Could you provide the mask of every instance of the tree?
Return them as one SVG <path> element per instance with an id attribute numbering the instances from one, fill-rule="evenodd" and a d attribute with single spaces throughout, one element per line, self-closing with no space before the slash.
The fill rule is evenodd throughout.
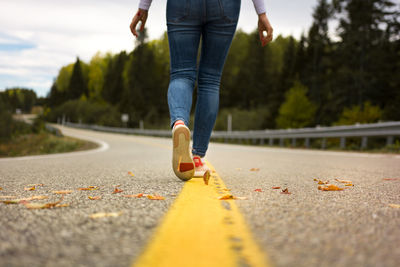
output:
<path id="1" fill-rule="evenodd" d="M 79 58 L 78 57 L 74 65 L 72 74 L 69 83 L 67 91 L 68 97 L 68 99 L 78 99 L 82 96 L 88 96 L 88 93 L 87 84 L 84 78 L 81 63 Z"/>
<path id="2" fill-rule="evenodd" d="M 381 109 L 377 106 L 374 106 L 369 102 L 368 101 L 363 104 L 363 106 L 354 106 L 350 108 L 344 108 L 344 109 L 340 117 L 339 121 L 334 124 L 338 125 L 352 125 L 358 123 L 373 123 L 378 122 L 381 118 L 383 113 Z"/>
<path id="3" fill-rule="evenodd" d="M 104 56 L 102 56 L 98 51 L 92 58 L 89 64 L 88 81 L 88 97 L 92 100 L 102 102 L 102 91 L 104 87 L 104 83 L 105 73 L 111 57 L 110 53 Z"/>
<path id="4" fill-rule="evenodd" d="M 105 101 L 113 105 L 117 105 L 121 102 L 122 98 L 122 94 L 124 90 L 123 74 L 126 62 L 128 57 L 125 51 L 122 52 L 112 57 L 109 61 L 105 74 L 102 93 L 102 96 Z"/>
<path id="5" fill-rule="evenodd" d="M 300 128 L 311 125 L 313 121 L 316 109 L 315 105 L 308 99 L 306 95 L 308 90 L 305 86 L 298 82 L 295 82 L 294 86 L 286 93 L 285 98 L 285 102 L 281 106 L 279 110 L 279 115 L 277 118 L 277 124 L 278 128 Z"/>

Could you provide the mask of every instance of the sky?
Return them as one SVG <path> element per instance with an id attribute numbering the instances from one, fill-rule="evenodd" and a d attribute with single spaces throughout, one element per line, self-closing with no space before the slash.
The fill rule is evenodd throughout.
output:
<path id="1" fill-rule="evenodd" d="M 21 87 L 33 89 L 40 96 L 46 96 L 54 80 L 62 66 L 75 62 L 76 56 L 87 62 L 98 52 L 104 53 L 108 52 L 117 53 L 123 50 L 130 52 L 134 47 L 134 38 L 129 31 L 129 24 L 138 7 L 138 0 L 7 0 L 0 0 L 0 92 L 6 88 Z M 312 12 L 318 0 L 265 0 L 266 7 L 268 16 L 274 29 L 274 36 L 282 35 L 286 36 L 291 35 L 299 38 L 302 32 L 306 32 L 312 23 Z M 158 39 L 166 29 L 165 13 L 166 7 L 166 0 L 153 0 L 149 13 L 149 17 L 146 24 L 150 39 Z M 257 17 L 251 0 L 242 0 L 241 12 L 238 27 L 247 32 L 254 30 L 257 24 Z"/>

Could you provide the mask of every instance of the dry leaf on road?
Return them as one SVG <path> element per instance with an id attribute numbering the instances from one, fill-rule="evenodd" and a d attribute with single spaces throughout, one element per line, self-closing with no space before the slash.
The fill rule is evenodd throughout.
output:
<path id="1" fill-rule="evenodd" d="M 5 204 L 21 204 L 34 200 L 41 200 L 49 198 L 47 196 L 37 195 L 38 196 L 34 196 L 27 198 L 14 199 L 1 201 L 2 202 Z"/>
<path id="2" fill-rule="evenodd" d="M 113 192 L 111 193 L 114 194 L 115 194 L 123 192 L 124 191 L 118 188 L 115 188 Z"/>
<path id="3" fill-rule="evenodd" d="M 25 187 L 24 190 L 27 191 L 34 191 L 36 189 L 35 186 L 30 186 L 32 187 Z"/>
<path id="4" fill-rule="evenodd" d="M 337 182 L 347 184 L 352 184 L 352 181 L 343 180 L 337 179 L 335 179 Z"/>
<path id="5" fill-rule="evenodd" d="M 400 204 L 388 204 L 389 207 L 393 208 L 400 209 Z"/>
<path id="6" fill-rule="evenodd" d="M 222 196 L 217 199 L 222 200 L 244 200 L 248 198 L 244 197 L 237 197 L 230 194 L 228 194 L 223 196 Z"/>
<path id="7" fill-rule="evenodd" d="M 55 207 L 60 203 L 63 201 L 64 195 L 62 195 L 62 196 L 57 202 L 49 203 L 22 203 L 29 209 L 47 209 Z"/>
<path id="8" fill-rule="evenodd" d="M 289 192 L 288 188 L 286 188 L 282 190 L 283 191 L 279 193 L 283 194 L 291 194 L 291 192 Z"/>
<path id="9" fill-rule="evenodd" d="M 318 190 L 327 191 L 342 191 L 343 189 L 344 188 L 339 188 L 338 186 L 330 184 L 322 186 L 318 186 Z"/>
<path id="10" fill-rule="evenodd" d="M 0 186 L 0 190 L 3 190 L 2 186 L 1 188 Z"/>
<path id="11" fill-rule="evenodd" d="M 253 191 L 258 192 L 262 192 L 262 189 L 256 189 Z"/>
<path id="12" fill-rule="evenodd" d="M 89 217 L 93 219 L 109 217 L 117 217 L 121 215 L 122 215 L 122 211 L 120 212 L 104 213 L 95 213 L 90 215 Z"/>
<path id="13" fill-rule="evenodd" d="M 97 200 L 101 199 L 101 196 L 88 196 L 88 199 L 93 200 Z"/>
<path id="14" fill-rule="evenodd" d="M 144 196 L 144 194 L 142 193 L 138 193 L 140 194 L 132 195 L 123 195 L 123 197 L 130 198 L 140 198 Z"/>
<path id="15" fill-rule="evenodd" d="M 31 187 L 33 187 L 42 186 L 43 188 L 44 184 L 40 183 L 42 184 L 30 184 L 26 186 Z"/>
<path id="16" fill-rule="evenodd" d="M 255 172 L 261 170 L 258 168 L 252 168 L 249 170 Z"/>
<path id="17" fill-rule="evenodd" d="M 52 191 L 52 193 L 57 194 L 69 194 L 73 192 L 72 190 L 62 190 L 60 191 Z"/>
<path id="18" fill-rule="evenodd" d="M 128 171 L 128 175 L 132 176 L 132 177 L 136 176 L 130 171 Z"/>
<path id="19" fill-rule="evenodd" d="M 203 178 L 203 180 L 206 186 L 207 185 L 209 184 L 210 175 L 210 171 L 208 170 L 204 173 Z"/>
<path id="20" fill-rule="evenodd" d="M 388 181 L 395 181 L 400 180 L 400 178 L 384 178 L 381 180 Z"/>
<path id="21" fill-rule="evenodd" d="M 161 196 L 153 195 L 146 195 L 147 198 L 151 200 L 164 200 L 165 198 Z"/>
<path id="22" fill-rule="evenodd" d="M 97 190 L 100 188 L 97 186 L 88 186 L 90 187 L 82 188 L 78 188 L 78 190 L 82 191 L 86 191 Z"/>
<path id="23" fill-rule="evenodd" d="M 353 184 L 349 183 L 350 184 L 345 184 L 345 186 L 355 186 Z"/>
<path id="24" fill-rule="evenodd" d="M 282 188 L 278 186 L 274 186 L 274 187 L 271 188 L 273 189 L 280 189 Z"/>

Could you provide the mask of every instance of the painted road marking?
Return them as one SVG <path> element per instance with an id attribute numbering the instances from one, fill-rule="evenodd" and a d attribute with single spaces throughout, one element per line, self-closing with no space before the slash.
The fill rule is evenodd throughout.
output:
<path id="1" fill-rule="evenodd" d="M 193 179 L 185 183 L 184 187 L 165 217 L 144 251 L 132 266 L 137 267 L 172 267 L 202 266 L 207 267 L 216 266 L 220 267 L 247 266 L 268 266 L 267 259 L 254 240 L 248 227 L 234 200 L 224 201 L 218 200 L 218 197 L 228 193 L 222 179 L 215 171 L 214 167 L 207 163 L 212 171 L 209 186 L 204 185 L 203 179 Z"/>

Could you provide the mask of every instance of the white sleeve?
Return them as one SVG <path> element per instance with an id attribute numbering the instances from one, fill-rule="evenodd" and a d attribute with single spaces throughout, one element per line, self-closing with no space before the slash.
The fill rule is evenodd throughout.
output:
<path id="1" fill-rule="evenodd" d="M 140 0 L 139 7 L 141 9 L 145 10 L 149 10 L 150 6 L 152 2 L 152 0 Z"/>
<path id="2" fill-rule="evenodd" d="M 264 4 L 264 0 L 252 0 L 256 11 L 258 13 L 256 14 L 261 14 L 266 12 L 265 6 Z M 144 0 L 140 0 L 142 1 Z"/>

